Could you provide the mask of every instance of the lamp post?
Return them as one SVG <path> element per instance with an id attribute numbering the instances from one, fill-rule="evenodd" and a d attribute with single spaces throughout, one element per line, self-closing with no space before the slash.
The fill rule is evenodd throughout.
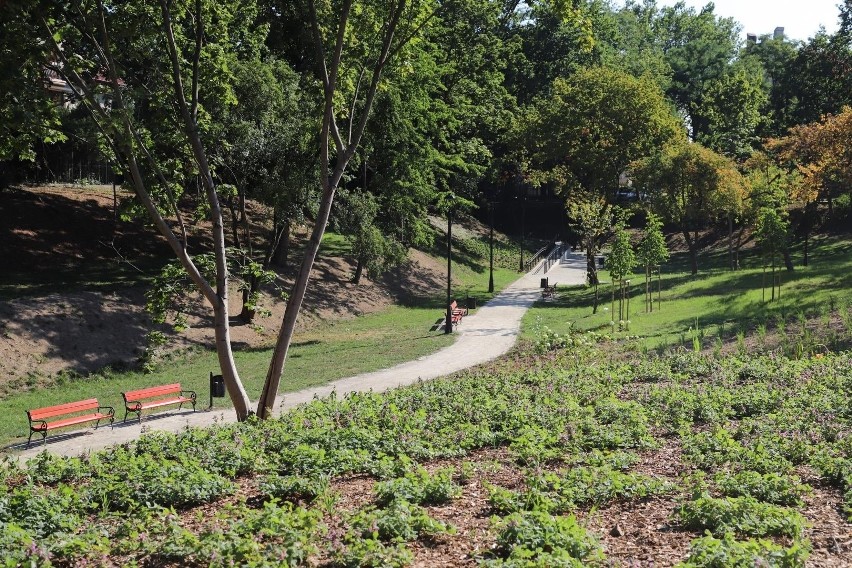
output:
<path id="1" fill-rule="evenodd" d="M 452 208 L 454 196 L 451 192 L 448 197 L 447 218 L 447 279 L 446 319 L 445 322 L 445 334 L 451 334 L 452 329 L 451 285 L 451 254 L 452 248 L 451 244 L 452 236 Z"/>
<path id="2" fill-rule="evenodd" d="M 525 236 L 525 223 L 526 201 L 526 197 L 525 193 L 521 199 L 522 218 L 521 221 L 521 234 L 520 253 L 519 268 L 519 272 L 524 272 L 524 258 Z"/>
<path id="3" fill-rule="evenodd" d="M 493 263 L 494 257 L 494 211 L 493 213 L 494 203 L 489 200 L 489 217 L 490 227 L 489 248 L 490 252 L 489 259 L 489 276 L 488 293 L 494 293 Z"/>

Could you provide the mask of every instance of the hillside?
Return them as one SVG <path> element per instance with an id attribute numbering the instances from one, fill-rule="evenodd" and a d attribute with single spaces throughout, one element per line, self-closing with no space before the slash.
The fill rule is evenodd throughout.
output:
<path id="1" fill-rule="evenodd" d="M 0 228 L 0 263 L 7 268 L 0 275 L 0 378 L 0 392 L 18 385 L 34 386 L 65 370 L 82 375 L 108 366 L 117 369 L 134 368 L 145 347 L 145 335 L 153 327 L 144 309 L 144 291 L 159 267 L 171 259 L 171 251 L 153 229 L 140 222 L 114 221 L 112 188 L 108 186 L 54 186 L 7 190 L 0 194 L 0 218 L 7 220 Z M 354 266 L 343 240 L 331 234 L 329 244 L 321 250 L 299 324 L 301 330 L 326 322 L 376 312 L 414 297 L 432 297 L 445 288 L 445 263 L 422 252 L 412 251 L 407 264 L 376 282 L 365 276 L 357 287 L 349 281 Z M 236 348 L 263 348 L 271 342 L 284 311 L 284 301 L 267 294 L 261 304 L 272 313 L 249 326 L 233 321 L 232 336 Z M 198 301 L 186 331 L 173 337 L 174 348 L 211 345 L 210 317 Z M 286 289 L 294 271 L 293 262 L 280 274 L 282 287 Z M 204 237 L 198 225 L 190 230 L 195 245 Z M 239 313 L 238 294 L 231 293 L 232 313 Z M 305 233 L 297 231 L 293 248 L 299 248 Z M 483 228 L 469 222 L 469 230 L 482 232 Z"/>

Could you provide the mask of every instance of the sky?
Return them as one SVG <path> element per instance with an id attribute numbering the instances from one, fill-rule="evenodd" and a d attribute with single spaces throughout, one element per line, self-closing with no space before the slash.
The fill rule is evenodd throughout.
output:
<path id="1" fill-rule="evenodd" d="M 732 17 L 742 25 L 743 40 L 746 33 L 753 33 L 757 35 L 771 34 L 777 26 L 785 27 L 785 37 L 794 40 L 806 40 L 814 35 L 822 24 L 829 33 L 837 30 L 839 10 L 837 6 L 842 0 L 714 0 L 715 14 L 722 17 Z M 708 0 L 685 0 L 686 5 L 699 9 L 707 4 Z M 658 6 L 670 6 L 675 4 L 677 0 L 658 0 Z"/>

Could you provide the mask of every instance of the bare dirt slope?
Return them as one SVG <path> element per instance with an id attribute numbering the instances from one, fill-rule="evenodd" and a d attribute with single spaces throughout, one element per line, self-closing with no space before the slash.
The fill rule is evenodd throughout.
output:
<path id="1" fill-rule="evenodd" d="M 55 186 L 7 190 L 0 194 L 0 298 L 0 393 L 22 382 L 32 382 L 65 370 L 83 374 L 108 366 L 133 367 L 144 350 L 146 333 L 154 327 L 144 310 L 145 284 L 171 256 L 165 241 L 141 222 L 116 221 L 113 212 L 113 192 L 110 186 Z M 300 322 L 303 327 L 327 319 L 351 317 L 380 310 L 402 296 L 428 295 L 442 286 L 442 264 L 422 253 L 413 250 L 408 265 L 386 276 L 380 284 L 365 277 L 357 287 L 348 281 L 353 270 L 350 258 L 321 257 L 316 264 Z M 262 304 L 273 313 L 270 317 L 255 320 L 258 325 L 245 325 L 234 319 L 232 337 L 236 346 L 261 346 L 272 342 L 285 308 L 283 301 L 267 295 Z M 210 316 L 199 298 L 189 320 L 190 328 L 178 337 L 177 346 L 212 344 Z M 282 287 L 287 288 L 294 269 L 292 264 L 281 273 Z M 195 227 L 193 242 L 203 246 L 203 227 Z M 232 292 L 232 313 L 239 313 L 239 296 Z"/>

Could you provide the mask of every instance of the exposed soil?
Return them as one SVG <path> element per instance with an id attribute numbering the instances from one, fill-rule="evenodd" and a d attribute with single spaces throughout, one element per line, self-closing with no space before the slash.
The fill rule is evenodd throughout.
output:
<path id="1" fill-rule="evenodd" d="M 51 186 L 9 189 L 0 193 L 0 266 L 6 267 L 0 277 L 0 392 L 22 384 L 35 385 L 62 371 L 86 374 L 108 366 L 123 368 L 135 366 L 144 349 L 146 333 L 155 328 L 144 309 L 146 284 L 172 256 L 164 239 L 145 223 L 121 221 L 114 214 L 114 198 L 112 186 Z M 418 251 L 412 251 L 407 264 L 376 282 L 365 275 L 358 286 L 349 282 L 354 268 L 352 258 L 318 257 L 299 323 L 302 329 L 324 320 L 352 317 L 381 310 L 399 299 L 430 295 L 443 287 L 443 264 Z M 285 302 L 267 293 L 261 305 L 272 314 L 249 325 L 233 317 L 231 333 L 235 348 L 265 346 L 273 341 L 285 308 Z M 212 314 L 199 296 L 190 309 L 189 329 L 174 337 L 174 348 L 212 345 Z M 190 247 L 198 253 L 206 245 L 205 223 L 189 226 Z M 288 290 L 295 272 L 294 260 L 279 273 L 281 287 Z M 230 296 L 231 314 L 240 313 L 240 295 L 233 289 Z M 306 229 L 294 231 L 294 251 L 304 242 Z M 263 218 L 264 210 L 253 203 L 250 208 L 251 218 Z M 119 189 L 118 202 L 131 196 Z M 265 230 L 262 225 L 252 228 L 257 233 Z"/>

